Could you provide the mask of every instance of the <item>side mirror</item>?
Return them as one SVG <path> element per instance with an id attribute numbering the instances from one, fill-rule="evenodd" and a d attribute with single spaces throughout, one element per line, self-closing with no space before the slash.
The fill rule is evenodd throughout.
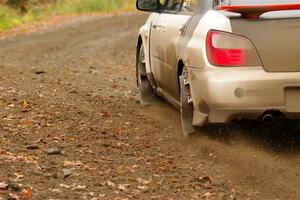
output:
<path id="1" fill-rule="evenodd" d="M 136 2 L 136 6 L 138 10 L 149 12 L 157 12 L 161 10 L 162 6 L 160 2 L 160 0 L 137 0 Z"/>

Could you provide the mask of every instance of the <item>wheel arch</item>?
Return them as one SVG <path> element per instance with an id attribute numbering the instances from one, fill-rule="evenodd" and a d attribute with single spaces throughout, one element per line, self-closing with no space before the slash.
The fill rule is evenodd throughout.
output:
<path id="1" fill-rule="evenodd" d="M 177 66 L 177 74 L 176 72 L 177 76 L 177 82 L 178 92 L 180 92 L 180 80 L 179 79 L 183 72 L 184 67 L 184 63 L 181 58 L 180 60 L 179 58 Z"/>
<path id="2" fill-rule="evenodd" d="M 142 37 L 143 36 L 139 35 L 138 36 L 136 47 L 136 66 L 138 63 L 139 56 L 140 50 L 140 49 L 143 43 Z"/>

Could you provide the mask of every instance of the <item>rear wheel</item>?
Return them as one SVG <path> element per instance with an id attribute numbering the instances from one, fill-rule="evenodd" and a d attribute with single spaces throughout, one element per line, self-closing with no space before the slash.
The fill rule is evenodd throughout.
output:
<path id="1" fill-rule="evenodd" d="M 139 52 L 136 65 L 136 73 L 137 85 L 139 89 L 140 102 L 142 106 L 151 105 L 156 95 L 150 83 L 147 78 L 146 68 L 145 61 L 145 55 L 143 45 L 141 45 L 139 49 Z"/>
<path id="2" fill-rule="evenodd" d="M 187 78 L 187 74 L 185 69 L 183 69 L 183 73 L 182 74 L 179 78 L 180 88 L 180 103 L 181 119 L 182 127 L 184 136 L 187 137 L 191 134 L 195 132 L 195 128 L 193 125 L 193 115 L 194 109 L 193 105 L 190 100 L 190 91 L 189 84 Z"/>

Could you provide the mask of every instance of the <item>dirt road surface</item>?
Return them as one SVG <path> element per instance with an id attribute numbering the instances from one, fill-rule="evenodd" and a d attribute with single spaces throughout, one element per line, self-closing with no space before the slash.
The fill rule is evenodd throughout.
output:
<path id="1" fill-rule="evenodd" d="M 135 83 L 135 41 L 138 29 L 145 21 L 146 16 L 137 14 L 124 14 L 113 16 L 84 18 L 29 35 L 9 38 L 0 41 L 0 199 L 95 199 L 159 199 L 163 200 L 180 199 L 260 199 L 264 200 L 273 199 L 300 199 L 300 131 L 297 125 L 290 124 L 277 127 L 250 122 L 240 122 L 227 125 L 205 127 L 189 139 L 183 139 L 178 112 L 164 101 L 148 107 L 141 107 L 138 102 L 137 89 Z"/>

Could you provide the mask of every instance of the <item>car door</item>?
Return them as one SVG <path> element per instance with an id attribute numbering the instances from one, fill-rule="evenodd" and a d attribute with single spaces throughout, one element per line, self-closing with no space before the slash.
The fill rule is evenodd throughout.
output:
<path id="1" fill-rule="evenodd" d="M 192 16 L 191 12 L 187 12 L 186 10 L 192 2 L 199 0 L 169 0 L 165 2 L 165 7 L 164 11 L 157 16 L 153 21 L 151 32 L 150 41 L 150 47 L 151 67 L 157 86 L 170 96 L 179 101 L 178 79 L 177 74 L 178 50 L 180 41 L 184 36 L 186 28 Z"/>
<path id="2" fill-rule="evenodd" d="M 153 19 L 151 28 L 150 41 L 150 60 L 151 70 L 153 74 L 155 80 L 158 87 L 164 90 L 166 86 L 165 63 L 165 57 L 164 44 L 168 41 L 165 41 L 166 31 L 168 29 L 168 25 L 171 18 L 174 14 L 175 13 L 179 11 L 181 4 L 181 0 L 167 0 L 159 2 L 164 6 L 164 8 L 161 13 L 158 14 L 155 19 Z"/>
<path id="3" fill-rule="evenodd" d="M 178 79 L 177 75 L 178 57 L 178 53 L 180 41 L 181 41 L 185 34 L 186 27 L 187 27 L 192 16 L 191 17 L 190 13 L 180 11 L 175 13 L 171 10 L 173 5 L 170 5 L 169 12 L 163 13 L 162 15 L 164 19 L 167 19 L 166 26 L 167 28 L 161 34 L 162 39 L 161 48 L 161 60 L 163 64 L 164 69 L 163 86 L 164 91 L 174 98 L 174 99 L 179 100 L 179 96 Z M 168 10 L 168 6 L 166 9 Z"/>
<path id="4" fill-rule="evenodd" d="M 164 74 L 164 68 L 161 59 L 161 45 L 162 39 L 161 37 L 164 30 L 165 32 L 167 20 L 163 18 L 162 14 L 159 14 L 153 19 L 151 27 L 149 51 L 150 53 L 150 62 L 151 70 L 157 86 L 161 88 L 162 88 L 162 81 Z"/>

